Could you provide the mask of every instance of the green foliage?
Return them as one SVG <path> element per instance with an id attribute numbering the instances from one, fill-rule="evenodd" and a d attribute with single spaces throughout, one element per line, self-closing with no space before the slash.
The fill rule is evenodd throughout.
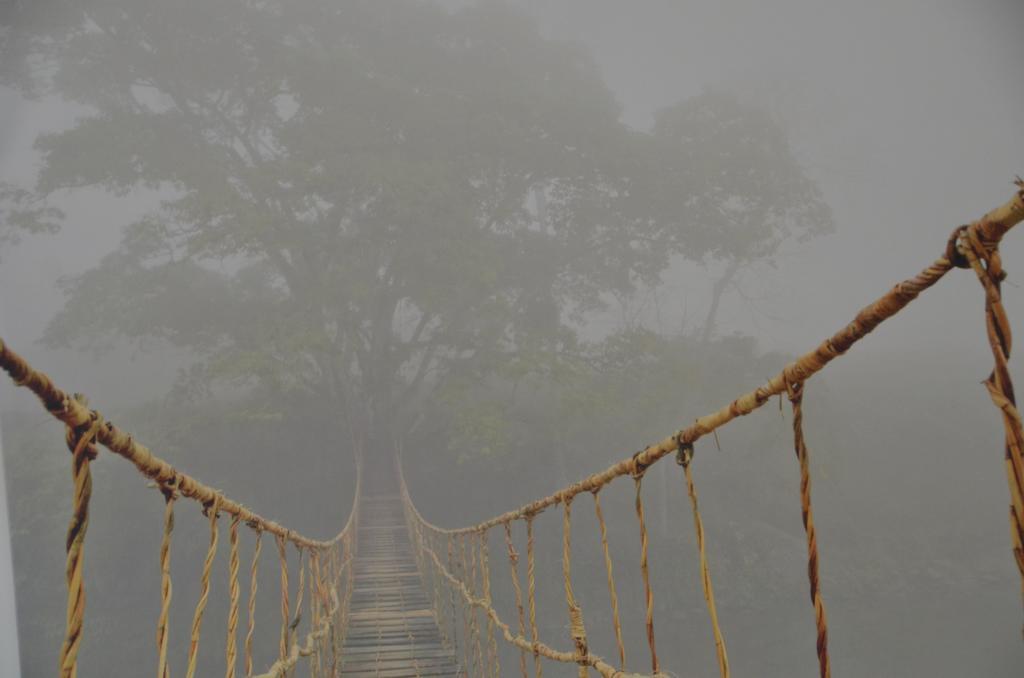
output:
<path id="1" fill-rule="evenodd" d="M 196 0 L 174 7 L 148 0 L 55 3 L 0 48 L 16 60 L 0 76 L 28 93 L 54 91 L 92 111 L 72 127 L 36 140 L 44 161 L 33 196 L 90 187 L 119 194 L 144 186 L 165 196 L 157 209 L 126 229 L 120 247 L 94 268 L 62 283 L 68 302 L 44 334 L 49 345 L 103 348 L 119 335 L 138 342 L 154 339 L 189 349 L 196 359 L 179 392 L 195 395 L 219 386 L 325 402 L 359 438 L 386 449 L 440 403 L 465 402 L 491 379 L 543 390 L 575 379 L 579 363 L 595 359 L 576 337 L 590 313 L 656 284 L 673 258 L 754 261 L 773 254 L 783 239 L 815 233 L 824 208 L 786 149 L 784 135 L 763 116 L 725 97 L 706 95 L 666 111 L 651 134 L 628 129 L 593 60 L 576 47 L 546 39 L 529 19 L 497 3 L 449 12 L 430 3 Z M 509 424 L 501 411 L 477 405 L 457 427 L 492 453 L 504 448 Z"/>

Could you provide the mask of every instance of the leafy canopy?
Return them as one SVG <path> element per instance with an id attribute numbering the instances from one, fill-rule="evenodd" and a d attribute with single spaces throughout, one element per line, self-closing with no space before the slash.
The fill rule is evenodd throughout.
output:
<path id="1" fill-rule="evenodd" d="M 650 134 L 629 129 L 593 61 L 578 48 L 543 38 L 530 20 L 496 3 L 450 12 L 428 3 L 306 0 L 95 0 L 49 3 L 41 10 L 6 9 L 1 78 L 28 93 L 55 92 L 90 109 L 74 126 L 36 141 L 44 161 L 32 199 L 91 186 L 119 195 L 142 186 L 158 190 L 163 200 L 148 216 L 126 227 L 120 247 L 83 275 L 63 281 L 68 302 L 44 335 L 50 344 L 107 346 L 114 337 L 156 338 L 191 350 L 198 363 L 187 378 L 199 391 L 217 384 L 320 403 L 357 437 L 381 446 L 415 425 L 434 394 L 492 376 L 516 380 L 527 373 L 553 379 L 580 350 L 578 331 L 612 297 L 627 298 L 643 286 L 655 285 L 673 257 L 751 261 L 771 255 L 785 238 L 812 234 L 827 222 L 827 212 L 793 160 L 777 127 L 734 101 L 709 94 L 666 111 Z"/>

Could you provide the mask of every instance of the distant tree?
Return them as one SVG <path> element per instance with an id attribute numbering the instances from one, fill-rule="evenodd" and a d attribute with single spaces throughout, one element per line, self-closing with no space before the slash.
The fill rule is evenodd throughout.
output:
<path id="1" fill-rule="evenodd" d="M 543 38 L 531 20 L 494 3 L 452 12 L 421 2 L 185 0 L 172 4 L 150 0 L 67 1 L 5 8 L 0 77 L 27 94 L 56 93 L 91 110 L 72 127 L 36 140 L 44 162 L 32 199 L 89 186 L 120 194 L 138 187 L 157 189 L 164 197 L 158 209 L 126 228 L 119 248 L 82 275 L 62 281 L 68 301 L 44 334 L 51 345 L 104 347 L 116 337 L 162 340 L 192 350 L 197 362 L 181 385 L 195 392 L 223 385 L 251 394 L 289 395 L 317 406 L 377 452 L 414 426 L 435 394 L 497 374 L 552 374 L 576 351 L 578 330 L 587 313 L 656 281 L 673 256 L 745 262 L 773 254 L 801 200 L 814 203 L 817 194 L 773 178 L 791 171 L 769 165 L 785 155 L 784 139 L 747 109 L 707 96 L 664 113 L 653 135 L 628 130 L 594 63 L 577 48 Z M 724 172 L 721 185 L 700 178 L 709 171 Z M 731 120 L 739 117 L 742 139 L 730 137 Z M 766 179 L 739 181 L 748 170 Z"/>
<path id="2" fill-rule="evenodd" d="M 7 248 L 19 242 L 23 235 L 33 233 L 58 232 L 63 214 L 59 209 L 47 205 L 27 189 L 5 183 L 0 183 L 0 255 Z"/>
<path id="3" fill-rule="evenodd" d="M 670 179 L 664 186 L 662 221 L 678 214 L 677 199 L 671 194 L 682 178 L 692 191 L 685 218 L 690 220 L 687 230 L 696 249 L 706 252 L 704 261 L 719 263 L 722 270 L 714 283 L 709 308 L 701 331 L 704 342 L 711 338 L 722 296 L 739 272 L 754 263 L 773 264 L 782 244 L 789 241 L 802 241 L 833 230 L 831 213 L 814 182 L 808 178 L 791 150 L 784 129 L 763 110 L 741 103 L 733 94 L 709 91 L 659 112 L 653 131 Z"/>

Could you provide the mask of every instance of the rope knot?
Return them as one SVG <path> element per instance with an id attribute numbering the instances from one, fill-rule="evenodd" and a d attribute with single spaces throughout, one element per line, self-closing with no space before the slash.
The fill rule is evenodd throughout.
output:
<path id="1" fill-rule="evenodd" d="M 221 496 L 219 493 L 215 493 L 213 498 L 203 503 L 202 514 L 207 517 L 211 517 L 211 511 L 213 519 L 219 517 L 219 511 L 221 503 Z"/>
<path id="2" fill-rule="evenodd" d="M 67 444 L 74 457 L 84 454 L 89 461 L 95 460 L 99 454 L 96 447 L 99 432 L 104 424 L 103 416 L 92 410 L 89 420 L 78 426 L 68 426 L 66 436 Z M 84 403 L 84 397 L 78 401 Z"/>
<path id="3" fill-rule="evenodd" d="M 784 375 L 784 381 L 788 397 L 792 403 L 799 403 L 802 399 L 804 382 L 791 380 L 788 375 Z"/>
<path id="4" fill-rule="evenodd" d="M 962 243 L 963 239 L 969 228 L 969 225 L 963 225 L 956 228 L 948 238 L 945 254 L 946 259 L 956 268 L 970 268 L 970 264 L 968 258 L 961 252 Z"/>
<path id="5" fill-rule="evenodd" d="M 640 461 L 640 456 L 647 452 L 646 448 L 637 452 L 632 457 L 632 461 L 630 471 L 629 471 L 632 478 L 639 481 L 644 475 L 649 466 L 648 464 L 645 464 Z"/>
<path id="6" fill-rule="evenodd" d="M 168 480 L 160 482 L 158 486 L 166 501 L 169 502 L 176 500 L 178 497 L 178 478 L 175 476 Z"/>
<path id="7" fill-rule="evenodd" d="M 694 446 L 692 442 L 684 441 L 681 435 L 677 437 L 677 445 L 676 462 L 684 468 L 688 467 L 692 460 L 694 455 Z"/>

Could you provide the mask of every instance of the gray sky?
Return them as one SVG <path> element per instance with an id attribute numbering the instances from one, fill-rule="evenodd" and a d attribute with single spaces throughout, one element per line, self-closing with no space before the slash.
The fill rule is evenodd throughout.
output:
<path id="1" fill-rule="evenodd" d="M 729 89 L 770 109 L 782 120 L 810 175 L 818 182 L 835 214 L 837 233 L 807 245 L 791 247 L 780 271 L 761 270 L 740 282 L 744 294 L 757 300 L 746 303 L 735 293 L 723 309 L 719 330 L 755 333 L 764 347 L 798 351 L 842 325 L 858 309 L 897 280 L 915 273 L 939 253 L 950 230 L 1007 199 L 1014 174 L 1024 172 L 1024 90 L 1019 86 L 1024 50 L 1018 32 L 1024 25 L 1024 3 L 1007 0 L 897 0 L 893 2 L 824 3 L 807 0 L 703 2 L 664 0 L 626 3 L 603 0 L 527 1 L 551 35 L 583 42 L 598 59 L 631 124 L 647 127 L 655 110 L 708 87 Z M 698 271 L 674 277 L 661 300 L 669 319 L 671 307 L 688 300 L 691 319 L 700 322 L 708 294 Z M 890 337 L 907 347 L 935 325 L 936 314 L 921 312 L 901 319 Z M 929 335 L 927 343 L 956 350 L 967 337 L 980 337 L 975 323 Z M 977 301 L 976 282 L 959 279 L 941 294 L 946 304 Z M 1014 252 L 1024 253 L 1011 236 L 1005 247 L 1012 281 Z M 976 306 L 965 306 L 968 318 L 977 320 Z M 941 304 L 931 304 L 931 311 L 942 313 Z"/>
<path id="2" fill-rule="evenodd" d="M 709 87 L 727 89 L 772 110 L 787 127 L 794 147 L 835 213 L 837 234 L 788 248 L 777 271 L 763 267 L 744 275 L 724 303 L 717 328 L 723 333 L 738 331 L 757 335 L 762 348 L 801 352 L 845 323 L 857 309 L 898 280 L 916 272 L 938 254 L 951 228 L 1006 200 L 1014 174 L 1024 172 L 1024 91 L 1019 86 L 1019 67 L 1024 61 L 1018 30 L 1024 23 L 1024 5 L 1011 0 L 824 3 L 803 0 L 718 2 L 573 0 L 522 0 L 551 37 L 581 42 L 596 56 L 631 125 L 646 127 L 657 109 Z M 38 356 L 53 373 L 75 375 L 101 397 L 132 398 L 138 395 L 115 377 L 102 375 L 110 360 L 72 367 L 73 357 L 50 353 L 31 343 L 62 300 L 54 280 L 85 269 L 116 245 L 119 229 L 155 199 L 144 192 L 117 199 L 83 191 L 67 197 L 68 224 L 60 235 L 30 238 L 0 263 L 0 332 L 29 356 Z M 967 274 L 953 276 L 937 299 L 925 300 L 861 350 L 900 350 L 924 343 L 939 350 L 983 349 L 978 285 Z M 0 179 L 27 181 L 36 163 L 31 142 L 40 131 L 64 126 L 77 114 L 57 101 L 28 102 L 0 89 Z M 671 273 L 645 316 L 668 330 L 701 322 L 709 295 L 705 271 L 684 267 Z M 171 378 L 175 368 L 121 354 L 115 364 L 161 383 Z M 1010 283 L 1024 247 L 1012 236 L 1005 246 Z M 1024 306 L 1009 293 L 1010 315 L 1024 317 Z"/>

